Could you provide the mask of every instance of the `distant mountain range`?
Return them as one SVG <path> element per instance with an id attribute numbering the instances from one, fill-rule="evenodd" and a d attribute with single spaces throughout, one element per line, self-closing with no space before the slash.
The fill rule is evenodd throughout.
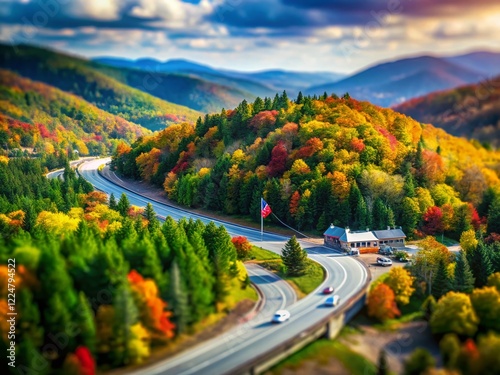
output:
<path id="1" fill-rule="evenodd" d="M 429 123 L 442 128 L 449 133 L 458 136 L 477 139 L 496 147 L 500 147 L 500 76 L 486 80 L 481 83 L 463 86 L 455 89 L 434 93 L 402 103 L 393 109 L 408 115 L 424 123 Z"/>
<path id="2" fill-rule="evenodd" d="M 306 94 L 334 93 L 341 95 L 347 92 L 353 97 L 360 100 L 366 100 L 378 105 L 387 107 L 399 104 L 409 99 L 425 95 L 432 92 L 454 88 L 466 84 L 476 83 L 494 75 L 500 74 L 500 53 L 481 52 L 464 55 L 443 58 L 428 56 L 414 57 L 376 65 L 339 81 L 310 87 L 306 90 Z"/>
<path id="3" fill-rule="evenodd" d="M 122 58 L 104 57 L 94 59 L 95 62 L 119 68 L 137 69 L 151 72 L 177 74 L 196 77 L 215 84 L 228 86 L 253 95 L 254 97 L 259 96 L 273 96 L 277 93 L 286 90 L 291 97 L 296 96 L 298 92 L 312 85 L 317 85 L 338 80 L 344 78 L 345 74 L 326 72 L 299 72 L 280 70 L 268 70 L 256 72 L 246 72 L 218 69 L 209 66 L 186 60 L 178 59 L 163 61 L 147 58 L 133 60 Z"/>
<path id="4" fill-rule="evenodd" d="M 159 75 L 165 73 L 185 76 L 233 89 L 230 93 L 231 98 L 245 98 L 250 100 L 257 96 L 273 96 L 278 92 L 286 90 L 290 97 L 294 97 L 301 91 L 306 94 L 319 95 L 324 93 L 342 95 L 347 92 L 353 97 L 386 107 L 396 105 L 410 99 L 436 91 L 450 89 L 467 84 L 476 83 L 488 77 L 500 74 L 500 53 L 486 52 L 476 52 L 462 55 L 447 57 L 419 56 L 378 64 L 347 77 L 341 74 L 328 72 L 296 72 L 280 70 L 272 70 L 257 72 L 242 72 L 220 69 L 182 59 L 163 61 L 148 58 L 135 60 L 108 57 L 98 58 L 93 61 L 110 66 L 152 72 Z M 160 95 L 160 97 L 181 104 L 176 98 L 168 98 Z M 206 105 L 194 109 L 207 110 Z M 233 104 L 226 95 L 227 104 Z"/>

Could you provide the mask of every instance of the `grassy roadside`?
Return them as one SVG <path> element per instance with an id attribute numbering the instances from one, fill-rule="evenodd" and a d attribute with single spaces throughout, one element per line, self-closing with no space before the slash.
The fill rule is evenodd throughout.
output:
<path id="1" fill-rule="evenodd" d="M 320 264 L 308 259 L 308 265 L 306 273 L 304 275 L 297 277 L 292 277 L 286 276 L 283 271 L 281 256 L 277 254 L 259 247 L 253 246 L 248 259 L 273 272 L 291 284 L 291 285 L 296 291 L 300 299 L 314 290 L 323 282 L 325 276 L 323 268 Z"/>
<path id="2" fill-rule="evenodd" d="M 377 370 L 375 365 L 364 357 L 348 348 L 347 346 L 339 342 L 325 339 L 320 339 L 308 345 L 301 350 L 292 355 L 269 370 L 267 374 L 279 375 L 283 373 L 290 373 L 302 369 L 302 373 L 311 373 L 316 372 L 327 373 L 324 371 L 330 371 L 330 373 L 335 373 L 333 369 L 336 368 L 343 369 L 342 373 L 349 373 L 355 375 L 369 375 L 376 374 Z"/>

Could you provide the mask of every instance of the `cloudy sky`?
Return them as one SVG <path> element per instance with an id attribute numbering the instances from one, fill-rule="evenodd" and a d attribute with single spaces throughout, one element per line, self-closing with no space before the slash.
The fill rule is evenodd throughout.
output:
<path id="1" fill-rule="evenodd" d="M 159 59 L 186 58 L 218 67 L 242 70 L 256 70 L 279 68 L 292 70 L 352 72 L 368 65 L 401 56 L 425 53 L 453 54 L 482 49 L 500 51 L 500 0 L 232 0 L 0 0 L 0 39 L 9 43 L 25 43 L 43 45 L 85 56 L 153 57 Z"/>

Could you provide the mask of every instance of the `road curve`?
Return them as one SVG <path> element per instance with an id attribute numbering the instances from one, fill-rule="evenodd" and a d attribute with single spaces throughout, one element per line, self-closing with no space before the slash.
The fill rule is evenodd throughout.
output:
<path id="1" fill-rule="evenodd" d="M 130 373 L 167 374 L 184 375 L 193 374 L 216 375 L 233 373 L 237 367 L 251 358 L 268 352 L 281 343 L 313 326 L 316 322 L 328 316 L 362 288 L 368 276 L 365 268 L 355 259 L 338 254 L 323 246 L 317 246 L 307 242 L 300 243 L 308 251 L 309 257 L 322 265 L 326 271 L 325 281 L 313 292 L 299 301 L 287 307 L 291 314 L 289 321 L 279 325 L 272 325 L 269 321 L 273 311 L 264 311 L 253 319 L 227 332 L 189 350 L 151 365 L 140 370 L 130 371 Z M 246 236 L 252 243 L 280 254 L 285 242 L 290 238 L 265 232 L 262 240 L 258 230 L 212 219 L 156 202 L 114 184 L 100 176 L 97 171 L 98 166 L 106 162 L 105 158 L 84 163 L 79 166 L 80 174 L 100 190 L 118 196 L 125 191 L 131 204 L 144 207 L 149 201 L 160 216 L 171 216 L 176 220 L 182 217 L 190 217 L 201 220 L 206 223 L 212 221 L 219 225 L 224 225 L 231 236 L 239 235 Z M 323 308 L 324 297 L 320 292 L 325 286 L 333 286 L 340 297 L 340 306 L 335 308 Z"/>

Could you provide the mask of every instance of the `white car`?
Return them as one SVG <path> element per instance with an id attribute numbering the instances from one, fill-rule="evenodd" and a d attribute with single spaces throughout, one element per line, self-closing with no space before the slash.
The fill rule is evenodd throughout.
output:
<path id="1" fill-rule="evenodd" d="M 286 310 L 277 310 L 272 319 L 272 323 L 281 323 L 287 321 L 290 317 L 290 312 Z"/>
<path id="2" fill-rule="evenodd" d="M 392 262 L 389 258 L 383 257 L 378 257 L 377 260 L 377 264 L 384 266 L 392 266 Z"/>
<path id="3" fill-rule="evenodd" d="M 329 307 L 333 307 L 338 305 L 340 299 L 339 295 L 333 295 L 335 296 L 331 296 L 326 299 L 324 305 Z"/>

